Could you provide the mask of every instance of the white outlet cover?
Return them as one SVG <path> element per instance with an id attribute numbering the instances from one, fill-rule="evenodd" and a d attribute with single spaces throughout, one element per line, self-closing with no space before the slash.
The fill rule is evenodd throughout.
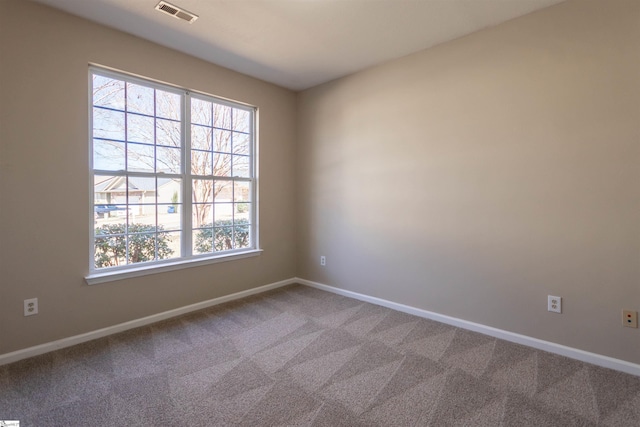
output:
<path id="1" fill-rule="evenodd" d="M 549 312 L 562 313 L 562 298 L 558 296 L 556 296 L 548 295 L 548 310 Z"/>
<path id="2" fill-rule="evenodd" d="M 33 299 L 28 299 L 24 300 L 24 316 L 29 316 L 38 314 L 38 299 L 36 298 L 31 298 Z"/>

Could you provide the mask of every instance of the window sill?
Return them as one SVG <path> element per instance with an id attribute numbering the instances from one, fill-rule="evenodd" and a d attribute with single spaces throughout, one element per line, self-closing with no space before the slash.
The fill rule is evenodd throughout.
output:
<path id="1" fill-rule="evenodd" d="M 188 268 L 205 265 L 236 260 L 245 258 L 258 256 L 262 253 L 262 249 L 255 249 L 249 251 L 232 253 L 227 255 L 220 255 L 215 257 L 199 258 L 143 266 L 114 271 L 98 272 L 86 276 L 85 279 L 88 285 L 92 285 L 131 278 L 136 277 L 149 275 Z"/>

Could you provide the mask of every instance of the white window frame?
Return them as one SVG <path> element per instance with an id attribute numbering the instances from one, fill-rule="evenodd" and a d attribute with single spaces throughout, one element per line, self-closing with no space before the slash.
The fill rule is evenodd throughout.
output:
<path id="1" fill-rule="evenodd" d="M 257 118 L 258 112 L 256 107 L 184 88 L 159 82 L 98 66 L 92 65 L 89 69 L 89 161 L 90 183 L 90 257 L 89 274 L 84 278 L 89 285 L 208 264 L 256 256 L 263 252 L 259 249 L 258 216 L 257 143 Z M 193 219 L 192 210 L 192 180 L 204 177 L 191 174 L 191 102 L 194 98 L 246 111 L 251 114 L 250 124 L 249 161 L 249 177 L 228 176 L 222 177 L 206 176 L 210 180 L 222 179 L 237 182 L 250 182 L 250 247 L 200 254 L 192 254 Z M 123 170 L 115 171 L 94 169 L 93 76 L 94 74 L 181 95 L 181 174 L 168 174 L 161 172 L 140 173 Z M 94 179 L 96 175 L 161 177 L 179 178 L 182 184 L 181 215 L 181 257 L 116 266 L 97 268 L 95 264 L 95 210 Z"/>

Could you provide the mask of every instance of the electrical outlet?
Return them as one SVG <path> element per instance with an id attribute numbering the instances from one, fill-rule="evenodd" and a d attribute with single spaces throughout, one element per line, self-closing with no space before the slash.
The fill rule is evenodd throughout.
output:
<path id="1" fill-rule="evenodd" d="M 33 299 L 28 299 L 24 300 L 24 316 L 29 316 L 38 314 L 38 299 L 36 298 L 31 298 Z"/>
<path id="2" fill-rule="evenodd" d="M 562 313 L 562 299 L 561 297 L 548 295 L 548 310 L 549 312 Z"/>
<path id="3" fill-rule="evenodd" d="M 321 266 L 325 266 L 326 264 L 326 258 L 325 256 L 321 256 L 320 259 L 320 264 Z"/>
<path id="4" fill-rule="evenodd" d="M 622 317 L 623 325 L 627 327 L 636 328 L 638 328 L 638 315 L 637 311 L 623 309 L 622 312 Z"/>

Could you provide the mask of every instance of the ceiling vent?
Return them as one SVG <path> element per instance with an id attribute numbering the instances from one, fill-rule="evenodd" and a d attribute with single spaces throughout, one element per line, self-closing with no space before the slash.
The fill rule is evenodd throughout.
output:
<path id="1" fill-rule="evenodd" d="M 192 23 L 198 18 L 198 16 L 183 9 L 179 7 L 164 1 L 160 1 L 156 6 L 155 9 L 179 19 Z"/>

